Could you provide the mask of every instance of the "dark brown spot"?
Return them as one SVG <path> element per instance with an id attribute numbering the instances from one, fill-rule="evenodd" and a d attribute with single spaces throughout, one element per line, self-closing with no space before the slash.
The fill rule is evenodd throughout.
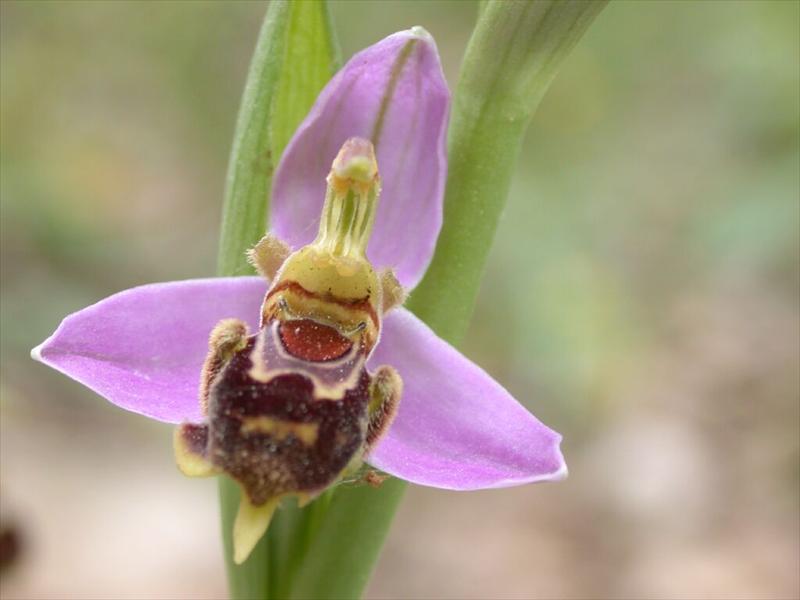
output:
<path id="1" fill-rule="evenodd" d="M 389 476 L 385 474 L 382 474 L 374 470 L 370 470 L 364 475 L 364 480 L 369 486 L 374 488 L 378 488 L 387 480 Z"/>
<path id="2" fill-rule="evenodd" d="M 16 562 L 20 554 L 21 544 L 21 537 L 17 528 L 11 524 L 3 524 L 0 528 L 0 572 L 4 572 Z"/>
<path id="3" fill-rule="evenodd" d="M 185 423 L 181 425 L 180 433 L 185 444 L 187 450 L 199 456 L 204 456 L 208 441 L 209 430 L 208 425 Z"/>

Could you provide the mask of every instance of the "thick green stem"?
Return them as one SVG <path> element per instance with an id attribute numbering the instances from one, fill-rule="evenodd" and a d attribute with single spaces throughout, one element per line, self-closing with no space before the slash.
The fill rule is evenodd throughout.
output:
<path id="1" fill-rule="evenodd" d="M 530 119 L 561 63 L 606 3 L 601 1 L 554 0 L 550 1 L 498 0 L 484 4 L 467 49 L 454 99 L 448 142 L 449 173 L 446 191 L 444 222 L 433 260 L 422 282 L 412 293 L 408 306 L 441 336 L 453 343 L 458 343 L 466 331 L 476 298 L 485 263 L 506 198 L 522 140 Z"/>
<path id="2" fill-rule="evenodd" d="M 245 252 L 263 236 L 266 230 L 270 188 L 276 159 L 272 152 L 270 120 L 277 93 L 279 78 L 285 52 L 284 40 L 290 17 L 290 3 L 277 0 L 271 3 L 261 30 L 249 70 L 236 127 L 227 176 L 219 246 L 217 271 L 219 275 L 242 275 L 254 273 L 245 259 Z"/>
<path id="3" fill-rule="evenodd" d="M 336 489 L 317 534 L 314 539 L 293 579 L 290 598 L 298 600 L 331 600 L 359 598 L 373 570 L 393 517 L 407 484 L 397 479 L 386 480 L 377 490 L 367 486 L 353 487 L 341 487 Z"/>
<path id="4" fill-rule="evenodd" d="M 239 497 L 240 491 L 237 485 L 226 476 L 219 476 L 218 481 L 222 534 L 230 597 L 235 600 L 265 598 L 269 586 L 268 551 L 268 545 L 264 543 L 257 544 L 247 561 L 241 565 L 233 564 L 233 546 L 231 534 L 235 517 L 239 504 Z"/>

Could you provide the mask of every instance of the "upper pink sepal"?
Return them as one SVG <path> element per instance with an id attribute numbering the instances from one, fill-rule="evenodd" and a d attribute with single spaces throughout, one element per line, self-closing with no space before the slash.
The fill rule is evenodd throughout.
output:
<path id="1" fill-rule="evenodd" d="M 374 466 L 390 474 L 414 483 L 447 489 L 466 490 L 505 487 L 540 481 L 561 479 L 567 475 L 567 469 L 559 447 L 561 436 L 541 423 L 484 371 L 435 334 L 430 328 L 406 309 L 400 308 L 390 312 L 384 319 L 381 340 L 369 362 L 372 369 L 382 364 L 392 365 L 398 370 L 404 385 L 397 417 L 368 460 Z"/>
<path id="2" fill-rule="evenodd" d="M 201 279 L 145 285 L 120 292 L 66 317 L 54 333 L 31 353 L 34 358 L 80 382 L 120 407 L 162 421 L 172 423 L 201 420 L 198 393 L 201 369 L 208 350 L 209 333 L 221 319 L 235 317 L 248 323 L 252 331 L 257 331 L 260 306 L 268 283 L 259 277 Z"/>
<path id="3" fill-rule="evenodd" d="M 442 221 L 442 206 L 447 167 L 445 142 L 449 103 L 449 93 L 442 71 L 436 46 L 430 35 L 420 27 L 394 34 L 355 55 L 326 86 L 287 147 L 276 171 L 272 193 L 271 221 L 273 232 L 296 249 L 314 240 L 325 195 L 325 178 L 339 149 L 346 140 L 355 136 L 370 139 L 375 146 L 383 186 L 367 256 L 376 268 L 391 267 L 405 288 L 412 288 L 418 283 L 431 259 Z"/>

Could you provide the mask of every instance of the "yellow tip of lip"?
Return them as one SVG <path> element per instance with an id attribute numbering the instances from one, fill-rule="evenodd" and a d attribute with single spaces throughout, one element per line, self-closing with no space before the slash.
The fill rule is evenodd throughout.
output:
<path id="1" fill-rule="evenodd" d="M 260 506 L 254 506 L 249 500 L 246 493 L 242 490 L 240 505 L 234 524 L 233 533 L 234 563 L 238 565 L 243 563 L 249 556 L 255 546 L 264 534 L 280 501 L 279 497 L 275 498 Z"/>

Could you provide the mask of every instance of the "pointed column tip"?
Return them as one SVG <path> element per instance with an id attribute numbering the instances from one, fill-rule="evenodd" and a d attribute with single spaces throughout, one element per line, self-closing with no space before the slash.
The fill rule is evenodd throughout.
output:
<path id="1" fill-rule="evenodd" d="M 378 174 L 378 168 L 373 145 L 368 139 L 357 137 L 352 137 L 345 142 L 333 162 L 332 171 L 335 176 L 340 179 L 356 181 L 366 183 L 372 182 Z"/>
<path id="2" fill-rule="evenodd" d="M 431 40 L 433 39 L 431 35 L 424 27 L 420 26 L 414 26 L 407 31 L 414 37 L 425 40 Z"/>

